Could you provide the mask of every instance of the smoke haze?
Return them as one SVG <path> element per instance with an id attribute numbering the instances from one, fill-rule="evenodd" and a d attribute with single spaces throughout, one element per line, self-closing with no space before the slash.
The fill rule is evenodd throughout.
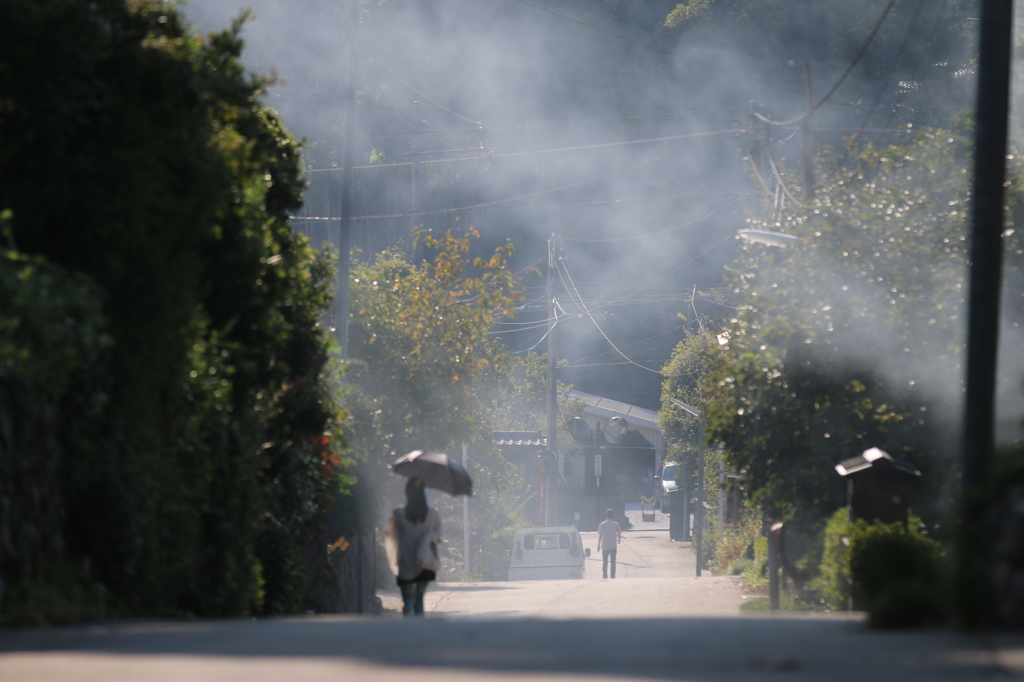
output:
<path id="1" fill-rule="evenodd" d="M 517 246 L 514 268 L 545 267 L 548 237 L 558 234 L 570 279 L 556 282 L 556 296 L 568 319 L 560 325 L 559 354 L 570 361 L 563 378 L 581 390 L 653 409 L 660 407 L 660 367 L 698 315 L 727 316 L 728 292 L 719 291 L 725 267 L 737 254 L 736 232 L 748 218 L 762 216 L 764 203 L 747 158 L 766 145 L 794 186 L 800 185 L 800 124 L 770 127 L 750 117 L 753 110 L 780 121 L 807 111 L 803 62 L 810 62 L 812 98 L 817 101 L 840 79 L 875 26 L 886 2 L 766 2 L 744 19 L 663 26 L 677 3 L 564 0 L 398 0 L 357 4 L 357 19 L 350 21 L 348 4 L 276 0 L 222 0 L 185 4 L 185 13 L 202 31 L 219 30 L 247 6 L 255 16 L 244 28 L 247 64 L 256 72 L 280 77 L 266 98 L 294 134 L 305 139 L 310 185 L 303 217 L 294 223 L 317 242 L 333 240 L 337 222 L 309 218 L 336 218 L 343 129 L 346 51 L 351 38 L 358 58 L 355 150 L 357 167 L 352 243 L 365 257 L 400 242 L 415 224 L 438 231 L 473 224 L 483 233 L 481 253 L 510 238 Z M 977 2 L 900 0 L 862 57 L 814 117 L 818 147 L 839 149 L 851 134 L 885 145 L 924 125 L 941 126 L 973 105 Z M 543 277 L 529 275 L 526 309 L 501 331 L 514 351 L 535 347 L 544 333 Z M 1021 369 L 1015 325 L 1008 323 L 1000 401 L 1004 437 L 1016 436 Z"/>

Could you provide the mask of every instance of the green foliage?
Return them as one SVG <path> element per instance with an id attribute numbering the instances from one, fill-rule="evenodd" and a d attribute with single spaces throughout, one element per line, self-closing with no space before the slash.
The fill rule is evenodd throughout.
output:
<path id="1" fill-rule="evenodd" d="M 675 28 L 694 20 L 706 14 L 714 0 L 689 0 L 685 3 L 680 3 L 667 15 L 664 25 L 669 28 Z"/>
<path id="2" fill-rule="evenodd" d="M 415 449 L 441 450 L 457 457 L 462 441 L 467 444 L 469 469 L 474 481 L 474 494 L 470 501 L 471 572 L 476 578 L 500 576 L 512 533 L 523 522 L 516 499 L 523 480 L 491 443 L 494 424 L 533 424 L 537 396 L 536 357 L 525 362 L 506 354 L 488 331 L 502 315 L 512 315 L 520 290 L 505 264 L 513 245 L 499 247 L 490 258 L 469 260 L 470 245 L 479 235 L 471 229 L 464 237 L 450 232 L 438 238 L 426 233 L 419 236 L 430 258 L 417 266 L 398 249 L 379 254 L 372 262 L 352 264 L 350 354 L 356 359 L 346 380 L 344 403 L 351 412 L 350 442 L 361 461 L 359 489 L 369 518 L 385 518 L 386 510 L 404 504 L 401 483 L 385 468 L 395 457 Z M 441 512 L 447 537 L 445 568 L 457 576 L 461 563 L 462 501 L 437 493 L 429 501 Z M 508 409 L 501 415 L 490 405 L 503 402 Z"/>
<path id="3" fill-rule="evenodd" d="M 63 512 L 63 523 L 49 541 L 60 543 L 62 560 L 78 578 L 28 571 L 5 556 L 4 577 L 24 575 L 2 610 L 65 585 L 98 585 L 110 610 L 133 615 L 286 613 L 304 608 L 303 541 L 317 532 L 325 505 L 337 490 L 339 413 L 326 386 L 331 340 L 317 319 L 330 303 L 332 264 L 291 231 L 287 215 L 301 203 L 298 147 L 273 113 L 258 104 L 265 82 L 247 74 L 241 63 L 241 18 L 227 30 L 203 39 L 191 36 L 176 9 L 161 2 L 7 1 L 0 11 L 0 208 L 10 209 L 11 236 L 21 251 L 90 283 L 79 295 L 95 297 L 99 311 L 73 332 L 79 347 L 94 347 L 96 334 L 111 340 L 96 364 L 81 352 L 81 368 L 97 366 L 95 382 L 86 393 L 55 383 L 61 402 L 103 396 L 93 412 L 76 403 L 64 412 L 53 451 L 61 482 L 47 494 L 46 506 Z M 46 366 L 61 367 L 60 353 L 75 354 L 76 343 L 47 347 L 44 336 L 31 341 L 31 350 Z M 61 286 L 40 294 L 54 310 L 72 305 Z"/>
<path id="4" fill-rule="evenodd" d="M 844 489 L 833 464 L 875 445 L 918 466 L 934 508 L 920 507 L 924 513 L 939 514 L 944 473 L 950 469 L 957 392 L 949 389 L 959 383 L 966 246 L 970 128 L 964 121 L 960 130 L 918 132 L 897 146 L 864 149 L 826 163 L 817 194 L 805 209 L 795 205 L 750 225 L 799 235 L 802 239 L 786 250 L 746 243 L 729 280 L 739 313 L 725 322 L 730 341 L 714 355 L 704 382 L 711 436 L 725 443 L 729 465 L 743 472 L 754 497 L 773 518 L 822 519 L 843 504 Z M 1007 201 L 1011 209 L 1007 234 L 1008 280 L 1018 281 L 1022 254 L 1019 236 L 1012 230 L 1020 207 L 1019 176 L 1013 170 Z M 957 171 L 938 174 L 940 167 Z"/>
<path id="5" fill-rule="evenodd" d="M 850 549 L 850 519 L 849 508 L 845 506 L 836 510 L 827 523 L 824 534 L 822 559 L 818 576 L 812 582 L 812 587 L 818 593 L 821 606 L 828 610 L 844 610 L 849 607 L 850 587 L 849 555 Z"/>
<path id="6" fill-rule="evenodd" d="M 715 345 L 703 334 L 692 334 L 676 346 L 670 360 L 661 371 L 665 378 L 662 383 L 662 405 L 658 419 L 667 444 L 667 460 L 681 465 L 676 475 L 676 480 L 679 485 L 690 491 L 696 490 L 701 418 L 706 420 L 706 416 L 696 417 L 674 404 L 672 398 L 702 410 L 706 400 L 700 384 L 709 371 L 710 363 L 717 362 L 717 352 Z M 718 490 L 717 486 L 719 463 L 722 455 L 719 449 L 705 447 L 705 501 L 713 507 L 717 506 Z"/>
<path id="7" fill-rule="evenodd" d="M 850 538 L 850 569 L 854 600 L 868 609 L 869 624 L 878 627 L 911 627 L 932 624 L 942 618 L 946 597 L 942 582 L 941 552 L 938 543 L 923 535 L 917 524 L 911 524 L 908 531 L 902 524 L 866 524 L 860 521 L 853 526 Z"/>
<path id="8" fill-rule="evenodd" d="M 742 575 L 746 584 L 754 587 L 766 585 L 768 581 L 767 574 L 768 552 L 768 539 L 762 536 L 754 539 L 752 544 L 753 550 L 753 559 L 745 568 Z"/>
<path id="9" fill-rule="evenodd" d="M 854 4 L 846 0 L 816 0 L 812 3 L 795 3 L 789 0 L 688 0 L 671 7 L 664 16 L 663 26 L 689 48 L 714 50 L 728 44 L 730 54 L 752 64 L 784 64 L 789 60 L 810 61 L 817 73 L 838 72 L 860 49 L 888 0 L 866 0 Z M 975 55 L 964 47 L 972 40 L 976 29 L 972 26 L 970 5 L 953 2 L 935 2 L 928 5 L 943 6 L 929 37 L 929 53 L 936 63 L 928 78 L 931 92 L 949 90 L 959 69 L 968 66 Z M 914 10 L 911 4 L 897 3 L 865 53 L 859 68 L 866 75 L 860 84 L 852 79 L 845 86 L 855 99 L 874 92 L 878 79 L 892 72 L 896 79 L 921 77 L 910 60 L 902 61 L 894 57 Z M 964 110 L 970 103 L 963 98 L 957 102 Z"/>
<path id="10" fill-rule="evenodd" d="M 492 369 L 500 369 L 507 360 L 486 331 L 504 314 L 512 315 L 519 289 L 505 264 L 514 247 L 510 244 L 498 248 L 490 259 L 468 260 L 470 240 L 479 236 L 472 228 L 465 238 L 449 232 L 438 239 L 429 234 L 419 235 L 424 248 L 435 255 L 418 266 L 408 261 L 399 249 L 380 253 L 373 262 L 352 265 L 350 354 L 366 364 L 353 370 L 354 382 L 364 388 L 374 411 L 383 421 L 375 430 L 375 440 L 369 441 L 357 434 L 357 446 L 386 460 L 412 449 L 443 449 L 470 437 L 476 424 L 471 414 L 473 379 Z"/>
<path id="11" fill-rule="evenodd" d="M 761 571 L 763 564 L 759 564 L 756 549 L 757 540 L 762 536 L 762 514 L 755 508 L 748 508 L 743 511 L 739 522 L 727 524 L 721 541 L 717 544 L 713 560 L 709 565 L 710 570 L 717 575 L 749 575 L 761 579 Z M 767 553 L 760 559 L 767 560 Z"/>
<path id="12" fill-rule="evenodd" d="M 63 459 L 67 456 L 58 435 L 72 420 L 95 418 L 102 410 L 107 396 L 102 376 L 109 343 L 99 290 L 85 277 L 73 275 L 39 257 L 29 257 L 10 249 L 0 253 L 0 344 L 0 497 L 5 501 L 0 516 L 0 535 L 7 539 L 0 554 L 0 577 L 18 603 L 6 605 L 17 621 L 38 623 L 104 613 L 104 599 L 79 599 L 81 591 L 93 596 L 97 586 L 65 564 L 66 499 L 62 489 Z M 0 216 L 1 227 L 6 216 Z"/>

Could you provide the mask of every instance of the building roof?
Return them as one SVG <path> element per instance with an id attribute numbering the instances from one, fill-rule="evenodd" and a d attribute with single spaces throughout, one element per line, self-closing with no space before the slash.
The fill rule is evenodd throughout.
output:
<path id="1" fill-rule="evenodd" d="M 656 450 L 659 463 L 664 456 L 666 445 L 658 420 L 658 412 L 610 399 L 574 390 L 570 392 L 570 398 L 582 401 L 585 405 L 583 418 L 593 430 L 599 430 L 598 423 L 605 425 L 612 417 L 621 417 L 626 421 L 630 431 L 637 431 Z"/>
<path id="2" fill-rule="evenodd" d="M 658 422 L 658 412 L 598 396 L 573 390 L 570 394 L 570 398 L 580 400 L 586 404 L 585 413 L 610 419 L 617 416 L 622 417 L 627 423 L 639 427 L 661 431 Z"/>

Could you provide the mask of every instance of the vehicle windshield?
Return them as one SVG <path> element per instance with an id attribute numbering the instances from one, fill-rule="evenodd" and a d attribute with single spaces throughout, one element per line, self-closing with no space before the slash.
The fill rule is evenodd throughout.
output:
<path id="1" fill-rule="evenodd" d="M 662 478 L 663 481 L 668 481 L 673 482 L 675 481 L 677 466 L 672 465 L 670 466 L 666 466 L 663 471 Z"/>

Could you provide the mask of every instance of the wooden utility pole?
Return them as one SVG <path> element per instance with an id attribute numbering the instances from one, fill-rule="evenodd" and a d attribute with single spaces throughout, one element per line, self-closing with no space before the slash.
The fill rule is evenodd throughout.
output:
<path id="1" fill-rule="evenodd" d="M 966 375 L 962 461 L 963 471 L 963 520 L 961 525 L 958 606 L 962 619 L 969 624 L 981 625 L 990 613 L 991 601 L 989 561 L 991 549 L 983 541 L 983 497 L 989 484 L 994 452 L 995 395 L 1001 285 L 1003 214 L 1013 19 L 1013 0 L 983 0 L 981 9 L 976 120 L 975 163 L 971 210 L 972 217 Z"/>

